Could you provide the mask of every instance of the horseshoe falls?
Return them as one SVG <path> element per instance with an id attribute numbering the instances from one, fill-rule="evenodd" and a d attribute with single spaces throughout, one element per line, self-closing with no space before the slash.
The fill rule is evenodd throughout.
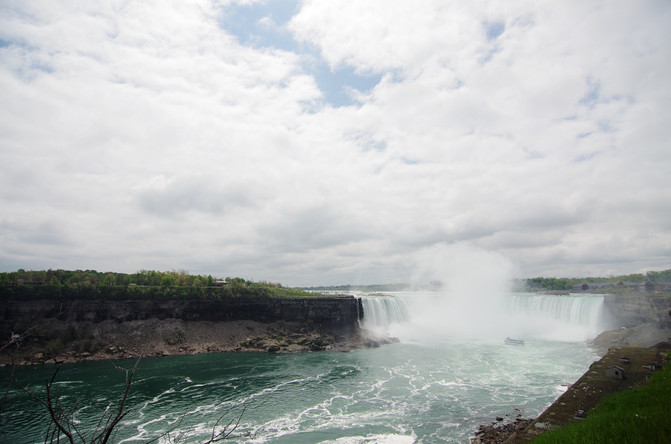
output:
<path id="1" fill-rule="evenodd" d="M 506 305 L 506 312 L 513 324 L 519 327 L 512 332 L 516 335 L 547 338 L 558 340 L 587 340 L 592 339 L 607 328 L 608 323 L 603 314 L 604 295 L 571 295 L 563 296 L 530 294 L 532 295 L 518 295 L 511 296 Z"/>
<path id="2" fill-rule="evenodd" d="M 528 339 L 548 339 L 562 341 L 578 341 L 591 339 L 607 328 L 607 323 L 602 314 L 604 295 L 549 295 L 522 293 L 506 294 L 493 298 L 486 298 L 474 301 L 455 296 L 449 293 L 433 292 L 397 292 L 380 295 L 363 296 L 364 318 L 362 325 L 374 336 L 393 336 L 402 340 L 429 343 L 452 338 L 465 338 L 496 341 L 506 337 L 518 337 Z"/>
<path id="3" fill-rule="evenodd" d="M 519 414 L 529 417 L 538 415 L 585 372 L 598 355 L 585 342 L 600 326 L 601 297 L 584 296 L 503 295 L 478 301 L 430 292 L 403 292 L 377 296 L 361 295 L 365 315 L 361 326 L 379 336 L 392 335 L 400 339 L 397 343 L 350 352 L 322 352 L 298 354 L 277 354 L 248 352 L 148 358 L 140 362 L 127 404 L 131 410 L 120 422 L 114 443 L 141 443 L 155 438 L 160 442 L 203 442 L 229 424 L 229 443 L 467 443 L 479 426 L 501 416 L 511 421 Z M 62 365 L 52 390 L 66 409 L 71 409 L 79 428 L 93 429 L 102 412 L 115 404 L 123 390 L 123 374 L 109 362 L 87 362 Z M 49 416 L 42 406 L 17 389 L 12 387 L 0 419 L 0 442 L 43 443 Z M 44 381 L 52 376 L 55 366 L 17 367 L 14 377 L 44 396 Z M 503 344 L 506 336 L 523 338 L 526 345 L 518 347 Z M 0 376 L 6 381 L 11 369 L 1 368 Z M 131 368 L 134 361 L 119 361 L 115 364 Z"/>

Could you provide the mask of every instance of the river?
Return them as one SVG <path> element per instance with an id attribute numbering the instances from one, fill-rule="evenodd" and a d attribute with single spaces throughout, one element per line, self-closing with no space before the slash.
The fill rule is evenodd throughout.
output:
<path id="1" fill-rule="evenodd" d="M 379 335 L 393 334 L 401 340 L 397 343 L 348 353 L 324 352 L 297 354 L 234 353 L 148 358 L 140 362 L 128 401 L 131 410 L 118 427 L 115 442 L 140 443 L 169 432 L 160 442 L 204 442 L 229 423 L 228 431 L 240 420 L 228 441 L 258 443 L 398 443 L 467 442 L 480 425 L 500 416 L 512 421 L 517 415 L 536 416 L 550 404 L 598 358 L 585 341 L 600 331 L 601 296 L 559 296 L 511 295 L 477 313 L 465 303 L 456 308 L 451 300 L 437 300 L 435 294 L 414 292 L 363 297 L 365 318 L 364 326 Z M 108 362 L 87 362 L 61 366 L 53 390 L 64 406 L 72 411 L 78 428 L 91 432 L 102 412 L 122 395 L 124 374 Z M 49 418 L 43 407 L 14 388 L 0 417 L 0 442 L 11 443 L 43 442 Z M 55 367 L 46 365 L 17 368 L 15 377 L 37 394 L 44 394 L 44 380 L 51 377 Z M 505 345 L 506 335 L 524 339 L 525 346 Z M 116 363 L 129 369 L 135 361 L 121 361 Z M 5 381 L 10 370 L 5 367 L 0 373 Z"/>

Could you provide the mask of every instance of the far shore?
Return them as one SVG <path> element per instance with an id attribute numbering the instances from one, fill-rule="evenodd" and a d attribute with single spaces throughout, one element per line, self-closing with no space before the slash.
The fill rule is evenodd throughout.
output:
<path id="1" fill-rule="evenodd" d="M 313 324 L 304 325 L 279 321 L 267 323 L 246 320 L 217 322 L 170 319 L 154 319 L 121 322 L 107 321 L 97 323 L 83 322 L 72 324 L 73 338 L 64 344 L 62 340 L 56 345 L 28 339 L 16 344 L 9 344 L 0 354 L 0 366 L 70 363 L 99 360 L 111 360 L 163 356 L 209 353 L 251 351 L 277 353 L 292 353 L 318 351 L 340 351 L 345 352 L 367 347 L 378 346 L 381 342 L 367 338 L 364 331 L 357 328 L 354 332 L 344 333 Z M 64 331 L 68 327 L 52 320 L 42 327 Z"/>

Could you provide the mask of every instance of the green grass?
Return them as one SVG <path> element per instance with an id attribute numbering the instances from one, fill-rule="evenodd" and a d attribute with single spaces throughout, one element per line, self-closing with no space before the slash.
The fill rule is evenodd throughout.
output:
<path id="1" fill-rule="evenodd" d="M 667 443 L 671 442 L 671 365 L 667 365 L 663 370 L 657 372 L 646 386 L 607 395 L 589 414 L 587 419 L 564 426 L 547 432 L 533 440 L 533 444 L 566 443 L 611 443 L 636 444 Z"/>
<path id="2" fill-rule="evenodd" d="M 298 288 L 284 287 L 278 284 L 246 281 L 239 279 L 235 279 L 223 286 L 200 286 L 177 285 L 139 285 L 135 284 L 121 285 L 110 285 L 103 283 L 81 283 L 62 285 L 41 284 L 35 285 L 20 285 L 0 283 L 0 301 L 7 300 L 31 300 L 42 299 L 73 300 L 219 300 L 234 298 L 300 298 L 337 297 L 332 295 L 307 292 Z"/>

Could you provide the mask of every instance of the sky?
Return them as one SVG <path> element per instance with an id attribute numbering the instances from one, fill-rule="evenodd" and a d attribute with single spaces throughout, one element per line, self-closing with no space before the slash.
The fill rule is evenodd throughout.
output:
<path id="1" fill-rule="evenodd" d="M 438 279 L 457 263 L 509 268 L 514 277 L 554 276 L 559 277 L 605 276 L 671 268 L 671 6 L 667 0 L 468 1 L 438 0 L 399 1 L 114 0 L 99 2 L 57 0 L 7 0 L 0 2 L 0 269 L 95 269 L 99 271 L 177 270 L 301 286 L 406 282 L 416 276 Z"/>

